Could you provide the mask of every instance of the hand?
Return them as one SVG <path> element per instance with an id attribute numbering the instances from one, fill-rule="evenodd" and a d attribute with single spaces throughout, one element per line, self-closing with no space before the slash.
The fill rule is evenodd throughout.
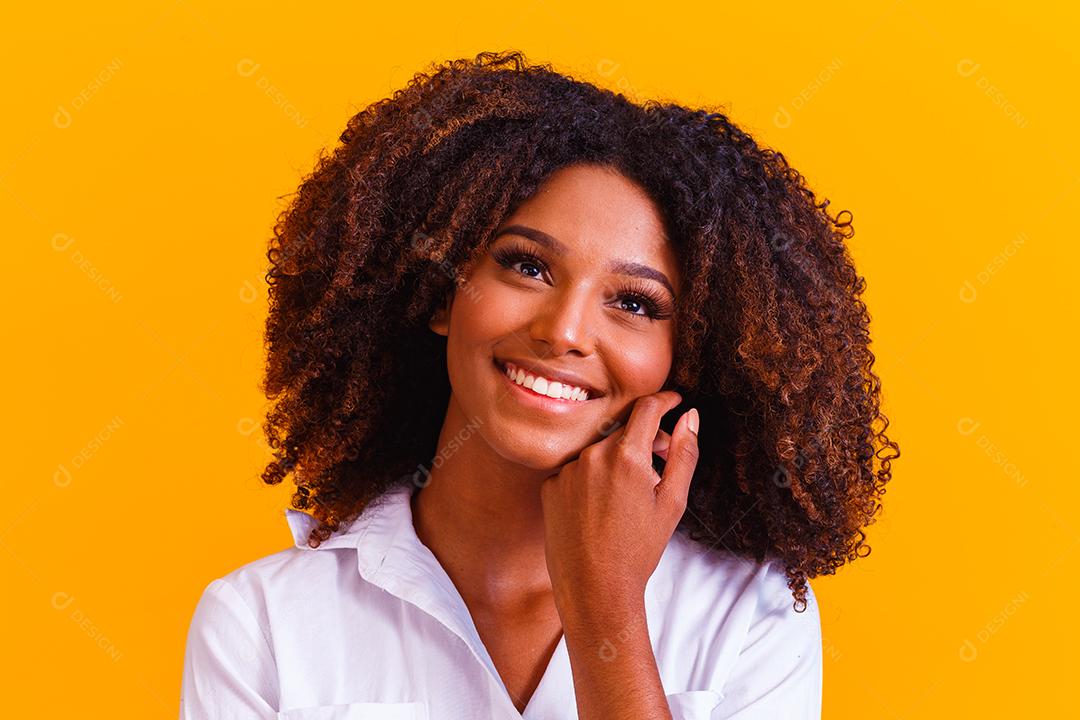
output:
<path id="1" fill-rule="evenodd" d="M 662 416 L 682 401 L 679 393 L 669 390 L 637 398 L 627 424 L 598 442 L 585 448 L 576 459 L 562 466 L 560 472 L 545 479 L 541 487 L 547 564 L 560 614 L 580 609 L 579 604 L 595 602 L 602 606 L 622 599 L 640 603 L 647 583 L 685 510 L 690 484 L 699 456 L 697 434 L 689 429 L 688 419 L 696 410 L 682 414 L 670 436 L 658 427 Z M 667 461 L 662 478 L 654 470 L 651 458 L 654 451 Z"/>

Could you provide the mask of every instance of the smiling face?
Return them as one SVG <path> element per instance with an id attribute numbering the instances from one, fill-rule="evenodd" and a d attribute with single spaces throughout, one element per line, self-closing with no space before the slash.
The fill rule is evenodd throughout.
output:
<path id="1" fill-rule="evenodd" d="M 474 264 L 466 280 L 431 321 L 431 329 L 447 337 L 448 371 L 453 397 L 463 416 L 477 422 L 482 436 L 501 457 L 534 469 L 555 468 L 575 458 L 582 449 L 606 436 L 627 420 L 634 400 L 663 388 L 672 367 L 676 332 L 674 311 L 681 280 L 676 256 L 667 237 L 659 210 L 643 188 L 619 173 L 600 166 L 579 164 L 554 171 L 535 193 L 500 224 L 489 247 Z M 526 374 L 590 388 L 588 400 L 550 398 L 510 382 L 505 372 L 507 362 L 530 371 Z M 546 394 L 559 394 L 548 382 Z"/>

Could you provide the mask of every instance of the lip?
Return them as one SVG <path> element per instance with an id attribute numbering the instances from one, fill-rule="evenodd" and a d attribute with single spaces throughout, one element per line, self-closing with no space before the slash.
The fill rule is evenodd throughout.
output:
<path id="1" fill-rule="evenodd" d="M 568 399 L 554 398 L 536 393 L 522 385 L 518 384 L 509 378 L 504 367 L 496 360 L 493 364 L 496 370 L 510 389 L 511 395 L 524 404 L 539 410 L 558 413 L 570 412 L 577 408 L 584 407 L 597 398 L 592 397 L 584 401 L 576 401 Z"/>
<path id="2" fill-rule="evenodd" d="M 532 374 L 541 376 L 550 381 L 557 381 L 563 384 L 578 387 L 588 391 L 590 400 L 600 398 L 605 394 L 592 386 L 581 377 L 572 373 L 558 371 L 547 367 L 537 362 L 509 357 L 500 359 L 495 357 L 494 362 L 505 373 L 507 363 L 511 364 Z"/>

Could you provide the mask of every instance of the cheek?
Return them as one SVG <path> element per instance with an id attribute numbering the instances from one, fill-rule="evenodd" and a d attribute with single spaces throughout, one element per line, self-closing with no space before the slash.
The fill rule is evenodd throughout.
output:
<path id="1" fill-rule="evenodd" d="M 465 366 L 476 359 L 478 353 L 486 349 L 490 350 L 500 339 L 519 329 L 522 310 L 515 305 L 515 299 L 512 293 L 507 293 L 504 287 L 483 277 L 478 277 L 458 289 L 450 313 L 450 327 L 447 343 L 448 359 L 453 369 L 457 360 Z"/>
<path id="2" fill-rule="evenodd" d="M 638 397 L 659 391 L 668 377 L 671 369 L 673 357 L 672 339 L 669 335 L 656 333 L 643 333 L 636 337 L 621 336 L 617 352 L 609 354 L 609 367 L 615 383 L 627 396 Z"/>
<path id="3" fill-rule="evenodd" d="M 461 322 L 471 339 L 484 341 L 497 340 L 527 327 L 532 317 L 536 313 L 539 296 L 511 286 L 486 274 L 481 274 L 472 281 L 464 295 Z"/>
<path id="4" fill-rule="evenodd" d="M 463 298 L 461 313 L 462 334 L 466 336 L 473 342 L 487 342 L 501 338 L 521 328 L 530 311 L 519 293 L 515 294 L 502 283 L 492 282 L 475 281 L 470 287 L 471 293 Z"/>

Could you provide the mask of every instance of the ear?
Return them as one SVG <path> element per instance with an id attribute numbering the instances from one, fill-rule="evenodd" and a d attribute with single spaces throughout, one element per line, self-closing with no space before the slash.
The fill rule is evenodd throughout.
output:
<path id="1" fill-rule="evenodd" d="M 431 317 L 429 321 L 429 327 L 437 334 L 444 336 L 448 336 L 449 330 L 449 315 L 452 308 L 454 294 L 452 289 L 444 299 L 442 303 L 436 310 Z"/>

